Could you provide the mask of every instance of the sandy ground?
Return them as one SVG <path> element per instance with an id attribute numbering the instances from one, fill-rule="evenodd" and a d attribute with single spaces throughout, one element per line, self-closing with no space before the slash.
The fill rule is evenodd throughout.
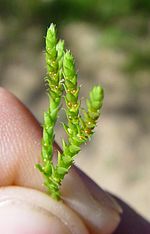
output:
<path id="1" fill-rule="evenodd" d="M 150 106 L 149 102 L 150 80 L 148 71 L 141 71 L 134 74 L 136 82 L 136 86 L 132 83 L 128 74 L 124 73 L 121 68 L 128 59 L 128 54 L 120 50 L 112 49 L 104 47 L 98 42 L 100 36 L 99 29 L 91 27 L 90 25 L 84 23 L 67 25 L 63 28 L 61 34 L 66 40 L 68 46 L 76 57 L 80 80 L 79 82 L 82 86 L 82 92 L 81 96 L 87 96 L 89 89 L 96 83 L 100 84 L 104 87 L 105 93 L 105 98 L 101 118 L 99 122 L 93 139 L 82 151 L 76 161 L 76 164 L 80 167 L 101 186 L 106 189 L 122 198 L 126 201 L 146 217 L 150 219 L 150 159 L 149 155 L 150 147 Z M 19 34 L 17 38 L 14 37 L 10 38 L 9 34 L 12 29 L 6 30 L 1 22 L 0 27 L 0 42 L 1 46 L 0 65 L 0 85 L 5 87 L 10 90 L 26 104 L 38 119 L 42 122 L 42 113 L 47 107 L 47 98 L 44 92 L 43 78 L 45 73 L 45 67 L 44 54 L 41 47 L 43 38 L 42 32 L 40 28 L 32 27 L 27 29 Z M 57 136 L 64 135 L 61 129 L 58 125 L 56 136 L 57 141 L 61 143 L 61 139 Z M 63 118 L 62 114 L 59 119 Z"/>

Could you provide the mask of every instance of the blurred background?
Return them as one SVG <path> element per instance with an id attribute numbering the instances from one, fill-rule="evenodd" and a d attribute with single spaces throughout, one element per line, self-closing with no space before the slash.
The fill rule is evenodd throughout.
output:
<path id="1" fill-rule="evenodd" d="M 150 157 L 149 153 L 150 149 L 150 47 L 150 1 L 148 0 L 78 0 L 28 0 L 24 1 L 16 0 L 0 0 L 0 85 L 8 89 L 24 102 L 42 124 L 43 118 L 43 111 L 47 109 L 48 104 L 44 86 L 43 78 L 45 75 L 45 59 L 44 54 L 45 40 L 45 36 L 47 28 L 51 22 L 56 23 L 58 27 L 59 36 L 66 40 L 66 47 L 71 49 L 76 59 L 77 68 L 79 72 L 79 82 L 82 86 L 81 96 L 86 97 L 93 84 L 100 84 L 104 87 L 105 93 L 105 99 L 102 114 L 92 142 L 85 147 L 83 149 L 76 161 L 76 164 L 100 185 L 106 189 L 122 198 L 138 211 L 146 217 L 150 219 Z M 58 123 L 56 140 L 61 143 L 60 135 L 64 135 L 60 126 Z M 64 114 L 63 111 L 59 117 L 63 119 Z"/>

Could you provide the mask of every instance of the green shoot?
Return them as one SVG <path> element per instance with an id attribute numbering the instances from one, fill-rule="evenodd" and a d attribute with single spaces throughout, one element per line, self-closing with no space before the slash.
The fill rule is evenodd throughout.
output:
<path id="1" fill-rule="evenodd" d="M 74 59 L 70 51 L 66 51 L 64 48 L 64 42 L 57 39 L 56 29 L 55 25 L 51 24 L 47 32 L 46 41 L 46 54 L 47 74 L 45 80 L 47 84 L 48 88 L 49 106 L 48 111 L 44 113 L 43 135 L 42 144 L 42 163 L 35 166 L 41 171 L 44 176 L 44 185 L 46 186 L 47 190 L 51 197 L 59 201 L 61 197 L 60 189 L 62 181 L 69 170 L 73 164 L 75 156 L 79 153 L 81 149 L 81 145 L 89 141 L 94 131 L 96 124 L 98 118 L 99 118 L 102 105 L 103 97 L 103 90 L 100 86 L 96 86 L 91 90 L 89 99 L 86 102 L 87 106 L 87 110 L 83 110 L 81 107 L 81 102 L 79 99 L 79 93 L 80 89 L 77 82 L 78 77 L 76 71 L 75 66 Z M 54 130 L 58 117 L 58 111 L 59 113 L 62 98 L 66 99 L 65 100 L 65 111 L 67 118 L 67 123 L 63 123 L 63 127 L 66 132 L 68 137 L 67 141 L 62 140 L 62 152 L 58 152 L 57 162 L 54 166 L 53 159 L 53 147 L 55 135 Z"/>

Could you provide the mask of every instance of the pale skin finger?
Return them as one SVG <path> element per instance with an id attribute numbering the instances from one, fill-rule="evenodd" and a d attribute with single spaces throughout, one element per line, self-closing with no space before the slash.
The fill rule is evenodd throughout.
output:
<path id="1" fill-rule="evenodd" d="M 41 175 L 34 167 L 40 157 L 41 147 L 41 128 L 39 124 L 32 115 L 15 97 L 5 90 L 1 89 L 0 92 L 0 108 L 1 112 L 0 117 L 0 162 L 1 166 L 0 177 L 0 185 L 5 186 L 14 185 L 32 188 L 37 190 L 44 191 L 44 187 L 42 185 L 43 179 Z M 97 202 L 93 197 L 89 191 L 88 187 L 84 183 L 84 179 L 81 179 L 82 176 L 78 173 L 77 169 L 73 169 L 66 177 L 62 186 L 62 194 L 65 202 L 75 210 L 82 218 L 91 233 L 95 234 L 100 233 L 111 233 L 115 229 L 119 222 L 119 217 L 120 209 L 107 195 L 103 190 L 99 189 L 99 201 Z M 89 216 L 89 211 L 93 215 Z"/>
<path id="2" fill-rule="evenodd" d="M 14 186 L 9 186 L 5 187 L 1 187 L 0 192 L 0 229 L 1 233 L 12 234 L 26 233 L 39 234 L 78 234 L 82 233 L 84 234 L 88 234 L 89 232 L 84 224 L 80 218 L 68 207 L 61 201 L 58 202 L 53 200 L 48 196 L 46 194 L 39 191 L 22 187 Z"/>
<path id="3" fill-rule="evenodd" d="M 0 164 L 1 168 L 0 173 L 0 210 L 2 218 L 0 220 L 0 230 L 2 233 L 15 234 L 22 232 L 36 234 L 40 232 L 44 234 L 63 233 L 63 234 L 76 233 L 82 233 L 87 234 L 88 230 L 79 217 L 70 209 L 62 203 L 57 203 L 49 197 L 43 193 L 37 192 L 39 190 L 43 190 L 41 175 L 33 168 L 36 161 L 36 153 L 39 157 L 40 149 L 41 128 L 32 115 L 28 111 L 18 100 L 5 90 L 1 89 L 0 93 Z M 22 189 L 14 186 L 15 185 L 33 188 L 38 190 L 31 190 L 25 188 L 22 192 Z M 6 187 L 7 189 L 1 186 L 9 186 L 13 184 L 13 187 Z M 26 195 L 30 194 L 30 203 Z M 21 222 L 21 226 L 18 227 L 18 215 L 19 217 L 19 225 Z M 63 210 L 66 215 L 61 214 Z M 37 213 L 33 208 L 36 207 Z M 48 211 L 45 207 L 49 207 Z M 43 218 L 43 212 L 45 215 Z M 37 219 L 35 221 L 35 215 Z M 8 221 L 10 225 L 7 225 Z M 34 229 L 38 227 L 38 230 Z M 21 197 L 21 200 L 18 198 Z M 11 217 L 9 221 L 9 217 Z"/>
<path id="4" fill-rule="evenodd" d="M 13 96 L 8 92 L 3 89 L 0 89 L 0 164 L 1 168 L 0 173 L 0 186 L 16 185 L 34 188 L 43 191 L 42 180 L 43 182 L 41 175 L 34 169 L 33 165 L 37 162 L 37 158 L 40 158 L 40 153 L 41 127 L 29 111 Z M 71 206 L 81 215 L 83 208 L 87 207 L 85 213 L 83 212 L 84 219 L 88 221 L 86 214 L 89 210 L 94 213 L 93 209 L 94 205 L 88 208 L 90 199 L 88 190 L 92 190 L 92 195 L 99 201 L 101 209 L 99 213 L 104 212 L 103 219 L 99 219 L 100 226 L 92 223 L 93 221 L 89 219 L 89 230 L 85 227 L 82 221 L 68 208 L 67 212 L 70 218 L 70 222 L 77 223 L 77 227 L 76 232 L 82 233 L 86 233 L 89 231 L 92 233 L 108 233 L 105 227 L 104 222 L 111 228 L 107 222 L 113 216 L 107 217 L 109 210 L 112 215 L 112 210 L 116 210 L 117 215 L 119 212 L 119 207 L 111 201 L 105 192 L 101 189 L 83 173 L 75 167 L 64 182 L 62 191 L 66 202 Z M 119 200 L 119 202 L 123 208 L 123 213 L 121 222 L 115 233 L 120 234 L 126 233 L 131 234 L 135 233 L 139 234 L 143 233 L 146 234 L 150 233 L 150 224 L 123 202 Z M 57 210 L 53 200 L 48 200 L 47 206 L 52 212 L 52 207 L 54 207 L 53 212 L 57 217 L 56 210 Z M 51 231 L 54 230 L 55 234 L 59 232 L 55 224 L 59 227 L 56 218 L 51 221 Z M 41 199 L 40 203 L 45 202 L 45 197 L 44 193 L 40 193 Z M 69 233 L 61 223 L 61 233 Z M 8 190 L 12 192 L 15 187 L 8 187 Z M 76 191 L 79 186 L 81 193 Z M 19 191 L 18 193 L 17 197 L 23 192 Z M 1 187 L 0 192 L 5 190 Z M 83 206 L 79 207 L 83 202 Z M 26 197 L 24 197 L 25 201 L 26 204 Z M 37 191 L 31 190 L 35 193 Z M 54 206 L 50 206 L 51 203 Z M 39 220 L 42 220 L 41 216 Z M 101 227 L 101 232 L 99 231 Z M 103 222 L 103 225 L 100 223 Z M 59 146 L 55 146 L 55 148 Z"/>

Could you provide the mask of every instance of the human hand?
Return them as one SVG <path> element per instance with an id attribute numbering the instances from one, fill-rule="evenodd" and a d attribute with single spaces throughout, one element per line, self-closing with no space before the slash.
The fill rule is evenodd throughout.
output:
<path id="1" fill-rule="evenodd" d="M 67 234 L 71 233 L 76 234 L 111 234 L 118 224 L 120 220 L 120 208 L 114 200 L 76 167 L 74 167 L 66 177 L 62 185 L 63 202 L 59 202 L 55 201 L 45 194 L 42 184 L 43 179 L 40 173 L 33 167 L 40 157 L 41 147 L 41 127 L 30 112 L 26 109 L 22 103 L 11 94 L 2 88 L 0 90 L 0 176 L 0 231 L 4 234 L 15 234 L 19 233 L 26 234 Z M 123 221 L 115 234 L 132 233 L 139 233 L 128 231 L 128 217 L 125 226 Z M 55 143 L 55 149 L 58 147 Z M 123 232 L 122 225 L 125 230 Z M 145 227 L 148 227 L 147 222 Z M 149 232 L 142 232 L 145 234 Z"/>

